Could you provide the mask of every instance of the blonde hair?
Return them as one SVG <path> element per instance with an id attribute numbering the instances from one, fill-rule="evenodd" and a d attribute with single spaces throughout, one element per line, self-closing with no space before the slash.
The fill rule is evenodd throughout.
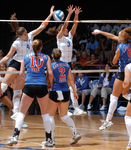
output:
<path id="1" fill-rule="evenodd" d="M 35 54 L 36 59 L 37 57 L 37 51 L 39 51 L 41 47 L 42 45 L 43 47 L 42 41 L 39 39 L 35 39 L 33 42 L 32 47 Z"/>
<path id="2" fill-rule="evenodd" d="M 53 57 L 55 60 L 59 60 L 61 56 L 61 52 L 58 48 L 54 48 L 52 52 L 53 56 Z"/>
<path id="3" fill-rule="evenodd" d="M 123 38 L 125 41 L 131 40 L 131 27 L 128 27 L 126 28 L 121 31 L 120 30 L 120 35 L 119 36 Z"/>

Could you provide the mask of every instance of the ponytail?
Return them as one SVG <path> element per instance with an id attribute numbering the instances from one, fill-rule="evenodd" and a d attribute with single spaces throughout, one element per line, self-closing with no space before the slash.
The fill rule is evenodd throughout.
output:
<path id="1" fill-rule="evenodd" d="M 19 27 L 19 23 L 17 21 L 15 22 L 11 22 L 9 23 L 12 29 L 12 32 L 15 32 L 17 37 L 20 35 L 21 35 L 27 30 L 23 27 Z M 16 13 L 15 13 L 11 15 L 10 20 L 16 20 L 17 20 L 16 15 Z"/>
<path id="2" fill-rule="evenodd" d="M 41 40 L 37 39 L 36 38 L 33 42 L 32 47 L 35 54 L 35 58 L 37 59 L 37 51 L 39 51 L 42 45 L 43 45 Z"/>
<path id="3" fill-rule="evenodd" d="M 121 38 L 122 36 L 125 41 L 131 40 L 131 27 L 126 27 L 128 28 L 123 29 L 120 34 Z"/>

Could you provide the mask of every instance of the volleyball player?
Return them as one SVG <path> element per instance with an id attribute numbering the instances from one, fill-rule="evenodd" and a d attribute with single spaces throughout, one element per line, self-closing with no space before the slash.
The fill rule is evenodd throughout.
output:
<path id="1" fill-rule="evenodd" d="M 0 61 L 0 65 L 4 64 L 5 63 L 12 57 L 13 57 L 13 59 L 10 64 L 7 70 L 8 71 L 18 71 L 20 70 L 21 62 L 25 55 L 31 52 L 32 50 L 32 46 L 33 38 L 36 36 L 45 29 L 48 24 L 48 22 L 52 16 L 54 12 L 54 6 L 52 6 L 50 10 L 50 14 L 49 15 L 41 24 L 38 28 L 28 33 L 27 34 L 27 30 L 23 27 L 19 27 L 19 24 L 16 22 L 11 22 L 10 24 L 12 28 L 12 29 L 16 34 L 17 38 L 18 37 L 13 43 L 7 55 Z M 15 119 L 16 117 L 16 115 L 18 111 L 20 103 L 20 99 L 22 92 L 22 91 L 24 84 L 24 79 L 19 76 L 20 75 L 14 74 L 6 74 L 1 85 L 1 88 L 4 93 L 5 91 L 13 79 L 14 81 L 14 87 L 13 104 L 14 106 L 13 111 L 14 115 L 10 118 Z M 11 17 L 11 20 L 17 20 L 16 15 L 17 14 L 13 14 Z"/>
<path id="2" fill-rule="evenodd" d="M 25 55 L 24 60 L 22 60 L 20 74 L 25 81 L 25 85 L 24 87 L 20 105 L 19 112 L 17 115 L 15 126 L 14 133 L 13 137 L 7 142 L 7 145 L 11 146 L 18 143 L 18 137 L 20 133 L 20 130 L 22 126 L 25 115 L 33 100 L 36 95 L 38 102 L 40 106 L 42 116 L 46 132 L 46 146 L 53 146 L 53 143 L 51 137 L 51 133 L 50 118 L 48 113 L 49 103 L 49 98 L 48 93 L 46 80 L 45 76 L 45 72 L 44 68 L 47 67 L 47 72 L 49 79 L 49 81 L 52 88 L 53 78 L 53 74 L 51 66 L 51 61 L 48 55 L 43 54 L 41 53 L 42 45 L 42 41 L 37 39 L 35 40 L 34 40 L 32 45 L 33 49 L 34 52 Z M 25 67 L 27 70 L 27 74 L 25 77 Z"/>
<path id="3" fill-rule="evenodd" d="M 50 105 L 49 109 L 49 113 L 51 121 L 52 139 L 54 142 L 54 126 L 55 128 L 54 116 L 57 109 L 58 107 L 59 111 L 59 114 L 62 121 L 69 127 L 72 132 L 73 136 L 71 140 L 70 144 L 74 144 L 78 142 L 79 139 L 80 141 L 81 136 L 79 135 L 77 131 L 73 120 L 67 114 L 69 102 L 69 100 L 70 90 L 69 92 L 67 81 L 71 83 L 70 84 L 73 90 L 73 95 L 76 100 L 78 99 L 78 97 L 74 83 L 72 79 L 71 70 L 70 65 L 67 63 L 60 60 L 61 55 L 61 51 L 58 49 L 54 49 L 53 52 L 53 57 L 55 61 L 55 62 L 52 63 L 52 68 L 54 77 L 53 81 L 53 85 L 49 95 L 50 100 L 49 105 Z M 55 145 L 55 142 L 54 143 Z"/>
<path id="4" fill-rule="evenodd" d="M 61 50 L 62 54 L 61 58 L 59 59 L 62 61 L 69 63 L 70 67 L 71 65 L 72 56 L 73 44 L 73 37 L 76 31 L 78 24 L 78 22 L 74 22 L 74 23 L 70 31 L 69 32 L 67 28 L 69 23 L 67 22 L 65 22 L 61 28 L 58 32 L 57 37 L 57 45 L 60 50 Z M 73 93 L 72 86 L 71 88 L 70 83 L 68 83 L 69 85 L 70 93 L 73 106 L 75 110 L 74 111 L 74 115 L 86 115 L 87 113 L 82 110 L 78 107 L 78 101 L 75 100 Z M 71 16 L 74 11 L 75 13 L 74 21 L 78 21 L 78 17 L 80 12 L 82 12 L 81 8 L 79 6 L 74 8 L 73 10 L 73 5 L 71 6 L 72 5 L 68 6 L 68 10 L 67 8 L 68 13 L 67 17 L 65 21 L 68 21 L 69 21 Z M 72 77 L 74 81 L 74 85 L 75 83 L 74 75 L 72 74 L 73 77 Z"/>
<path id="5" fill-rule="evenodd" d="M 113 115 L 114 111 L 115 111 L 117 106 L 118 98 L 122 92 L 123 90 L 124 73 L 124 69 L 127 64 L 131 63 L 130 54 L 131 44 L 129 40 L 131 40 L 131 28 L 129 27 L 127 28 L 126 28 L 121 31 L 120 31 L 118 36 L 112 35 L 113 34 L 102 32 L 104 31 L 96 30 L 95 29 L 94 34 L 101 34 L 101 33 L 106 36 L 112 39 L 117 40 L 122 43 L 118 45 L 115 55 L 113 59 L 113 64 L 116 64 L 118 62 L 119 67 L 118 68 L 118 75 L 114 83 L 113 87 L 113 91 L 110 97 L 110 103 L 108 113 L 106 118 L 106 122 L 105 120 L 104 123 L 99 129 L 99 130 L 103 130 L 112 125 L 113 125 L 112 120 L 111 122 Z M 118 61 L 119 59 L 119 63 Z"/>
<path id="6" fill-rule="evenodd" d="M 126 64 L 125 71 L 125 75 L 123 87 L 124 88 L 122 92 L 122 93 L 127 100 L 129 101 L 127 105 L 126 114 L 124 120 L 125 118 L 125 122 L 127 130 L 129 136 L 129 140 L 128 144 L 126 148 L 126 150 L 131 150 L 131 94 L 128 94 L 129 90 L 131 86 L 131 80 L 130 82 L 131 78 L 131 64 L 130 62 L 127 66 Z"/>

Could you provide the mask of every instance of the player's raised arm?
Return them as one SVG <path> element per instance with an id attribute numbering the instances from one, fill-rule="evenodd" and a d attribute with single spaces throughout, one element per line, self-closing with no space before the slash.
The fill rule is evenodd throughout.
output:
<path id="1" fill-rule="evenodd" d="M 78 8 L 76 5 L 75 9 L 75 13 L 74 22 L 74 26 L 73 24 L 71 31 L 70 29 L 70 32 L 73 37 L 75 33 L 78 25 L 78 22 L 75 22 L 76 21 L 80 20 L 79 19 L 79 13 L 83 11 L 81 9 L 78 5 Z"/>
<path id="2" fill-rule="evenodd" d="M 48 24 L 47 20 L 48 21 L 49 21 L 54 13 L 54 6 L 52 6 L 50 10 L 50 14 L 49 15 L 41 24 L 38 28 L 32 31 L 33 37 L 37 36 L 37 35 L 45 29 Z"/>
<path id="3" fill-rule="evenodd" d="M 115 35 L 110 33 L 106 32 L 96 29 L 91 33 L 94 35 L 102 34 L 103 35 L 113 40 L 118 41 L 118 36 Z"/>
<path id="4" fill-rule="evenodd" d="M 63 26 L 61 28 L 58 34 L 57 33 L 57 38 L 60 39 L 61 39 L 62 35 L 63 36 L 65 29 L 67 29 L 69 22 L 65 22 Z M 69 21 L 72 14 L 75 10 L 75 7 L 73 10 L 73 5 L 69 5 L 71 6 L 68 6 L 68 10 L 67 8 L 68 14 L 65 21 Z"/>

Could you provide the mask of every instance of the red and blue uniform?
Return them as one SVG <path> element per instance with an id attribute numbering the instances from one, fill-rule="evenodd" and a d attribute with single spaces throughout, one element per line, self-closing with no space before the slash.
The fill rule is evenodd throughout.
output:
<path id="1" fill-rule="evenodd" d="M 42 85 L 47 85 L 45 75 L 45 69 L 48 59 L 48 55 L 46 55 L 40 52 L 37 52 L 37 58 L 35 58 L 35 55 L 33 51 L 32 53 L 30 53 L 26 55 L 25 56 L 24 58 L 25 66 L 27 69 L 27 73 L 25 83 L 25 85 L 31 84 Z"/>
<path id="2" fill-rule="evenodd" d="M 52 63 L 52 68 L 54 77 L 53 82 L 53 86 L 51 90 L 52 91 L 69 91 L 67 81 L 68 74 L 70 67 L 68 63 L 61 61 L 57 61 Z"/>

